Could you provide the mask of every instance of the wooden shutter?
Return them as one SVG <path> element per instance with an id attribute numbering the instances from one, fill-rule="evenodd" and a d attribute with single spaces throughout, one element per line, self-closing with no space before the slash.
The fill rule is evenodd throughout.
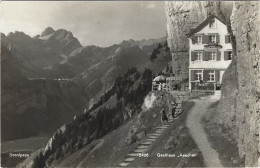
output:
<path id="1" fill-rule="evenodd" d="M 195 61 L 195 56 L 196 52 L 191 52 L 191 61 Z"/>
<path id="2" fill-rule="evenodd" d="M 209 36 L 205 35 L 202 35 L 202 44 L 208 44 L 209 42 Z"/>
<path id="3" fill-rule="evenodd" d="M 220 71 L 219 70 L 215 70 L 215 81 L 218 82 L 219 82 L 220 78 Z"/>
<path id="4" fill-rule="evenodd" d="M 219 51 L 217 51 L 217 61 L 220 61 L 221 59 L 221 52 Z"/>
<path id="5" fill-rule="evenodd" d="M 225 43 L 230 43 L 231 42 L 230 37 L 230 35 L 225 35 Z"/>
<path id="6" fill-rule="evenodd" d="M 228 60 L 229 52 L 228 51 L 224 51 L 224 60 Z"/>
<path id="7" fill-rule="evenodd" d="M 190 77 L 191 81 L 194 81 L 195 79 L 195 70 L 191 70 L 191 76 Z"/>
<path id="8" fill-rule="evenodd" d="M 216 43 L 218 44 L 220 42 L 220 38 L 219 34 L 216 34 Z"/>
<path id="9" fill-rule="evenodd" d="M 210 52 L 206 52 L 206 60 L 208 61 L 210 56 Z"/>
<path id="10" fill-rule="evenodd" d="M 205 51 L 202 51 L 202 60 L 205 61 L 206 61 L 206 58 Z"/>
<path id="11" fill-rule="evenodd" d="M 196 37 L 194 36 L 191 37 L 192 43 L 193 44 L 197 43 L 196 42 Z"/>
<path id="12" fill-rule="evenodd" d="M 205 82 L 209 80 L 209 71 L 208 70 L 204 70 L 203 73 L 203 81 L 205 81 Z"/>

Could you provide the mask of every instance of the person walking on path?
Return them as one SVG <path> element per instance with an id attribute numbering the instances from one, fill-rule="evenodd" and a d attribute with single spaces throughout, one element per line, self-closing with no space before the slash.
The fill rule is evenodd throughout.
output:
<path id="1" fill-rule="evenodd" d="M 163 124 L 164 126 L 165 122 L 168 123 L 168 117 L 167 116 L 164 108 L 163 107 L 160 113 L 162 114 L 161 119 L 162 126 Z"/>
<path id="2" fill-rule="evenodd" d="M 172 118 L 175 118 L 175 114 L 177 105 L 176 102 L 173 101 L 172 104 L 171 115 L 172 113 Z"/>

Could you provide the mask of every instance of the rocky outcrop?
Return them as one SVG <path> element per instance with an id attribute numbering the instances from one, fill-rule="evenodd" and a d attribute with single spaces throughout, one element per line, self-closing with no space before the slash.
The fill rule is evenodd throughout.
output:
<path id="1" fill-rule="evenodd" d="M 184 2 L 178 1 L 168 1 L 170 2 L 165 2 L 165 6 L 167 22 L 167 26 L 168 44 L 172 53 L 172 68 L 174 74 L 181 77 L 188 78 L 188 68 L 189 64 L 188 60 L 189 56 L 188 49 L 189 51 L 189 46 L 188 39 L 186 35 L 190 30 L 191 28 L 195 27 L 205 19 L 207 18 L 208 14 L 214 14 L 222 19 L 228 19 L 231 13 L 232 9 L 232 2 L 221 2 L 213 1 L 209 2 L 205 1 L 191 1 L 193 2 L 188 1 Z"/>
<path id="2" fill-rule="evenodd" d="M 236 98 L 237 107 L 236 108 L 236 116 L 237 120 L 236 123 L 238 130 L 237 138 L 240 156 L 245 156 L 245 166 L 260 166 L 259 160 L 260 154 L 259 133 L 260 129 L 260 68 L 259 64 L 260 64 L 259 46 L 260 42 L 259 31 L 259 2 L 246 2 L 235 2 L 232 21 L 232 30 L 236 39 L 237 57 L 237 70 L 238 78 L 237 82 L 238 90 Z"/>
<path id="3" fill-rule="evenodd" d="M 223 82 L 221 99 L 217 108 L 216 117 L 217 122 L 223 125 L 233 132 L 233 136 L 237 140 L 239 152 L 241 158 L 245 157 L 245 166 L 259 166 L 259 155 L 260 151 L 259 136 L 260 118 L 259 114 L 260 104 L 260 91 L 259 42 L 259 3 L 250 1 L 238 2 L 197 2 L 166 2 L 165 5 L 167 20 L 168 43 L 172 53 L 173 53 L 173 73 L 186 78 L 188 74 L 188 41 L 185 35 L 189 30 L 191 28 L 195 26 L 208 16 L 207 14 L 212 13 L 226 21 L 228 30 L 231 35 L 232 46 L 233 50 L 233 58 L 232 62 L 223 75 Z"/>
<path id="4" fill-rule="evenodd" d="M 240 158 L 245 157 L 245 166 L 259 166 L 259 154 L 260 150 L 259 139 L 260 116 L 259 114 L 260 104 L 259 97 L 260 83 L 259 52 L 259 2 L 235 2 L 233 8 L 233 12 L 231 18 L 231 28 L 230 30 L 233 35 L 232 42 L 234 56 L 232 62 L 225 72 L 223 78 L 222 96 L 218 106 L 217 113 L 218 122 L 225 125 L 227 127 L 232 130 L 234 138 L 237 140 Z"/>

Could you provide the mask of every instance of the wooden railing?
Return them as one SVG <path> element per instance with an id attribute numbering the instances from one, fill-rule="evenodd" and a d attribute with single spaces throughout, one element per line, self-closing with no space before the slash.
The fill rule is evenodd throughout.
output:
<path id="1" fill-rule="evenodd" d="M 201 82 L 203 83 L 197 82 L 191 82 L 191 90 L 194 91 L 215 91 L 216 89 L 216 82 Z"/>

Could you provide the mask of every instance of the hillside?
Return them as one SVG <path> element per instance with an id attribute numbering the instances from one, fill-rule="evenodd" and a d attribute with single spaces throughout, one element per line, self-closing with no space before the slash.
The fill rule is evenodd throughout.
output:
<path id="1" fill-rule="evenodd" d="M 28 137 L 37 135 L 41 132 L 45 132 L 49 133 L 57 129 L 62 124 L 71 120 L 72 117 L 76 114 L 82 113 L 85 107 L 86 100 L 79 89 L 74 83 L 67 81 L 45 80 L 28 80 L 26 76 L 29 70 L 21 64 L 21 62 L 11 54 L 11 53 L 3 44 L 1 47 L 2 63 L 1 70 L 2 74 L 1 76 L 2 80 L 1 87 L 1 109 L 2 115 L 1 119 L 2 133 L 1 139 L 3 141 Z"/>
<path id="2" fill-rule="evenodd" d="M 38 155 L 39 160 L 35 159 L 35 165 L 43 164 L 48 165 L 54 164 L 52 159 L 57 160 L 63 158 L 64 156 L 75 152 L 79 150 L 93 141 L 103 136 L 117 128 L 124 123 L 127 119 L 135 114 L 139 113 L 141 109 L 140 109 L 146 95 L 151 89 L 152 73 L 148 68 L 141 75 L 136 68 L 131 68 L 124 75 L 117 78 L 112 88 L 101 97 L 98 103 L 95 104 L 91 109 L 86 111 L 82 114 L 75 117 L 73 121 L 61 127 L 54 135 L 50 140 L 45 149 L 42 156 Z"/>

